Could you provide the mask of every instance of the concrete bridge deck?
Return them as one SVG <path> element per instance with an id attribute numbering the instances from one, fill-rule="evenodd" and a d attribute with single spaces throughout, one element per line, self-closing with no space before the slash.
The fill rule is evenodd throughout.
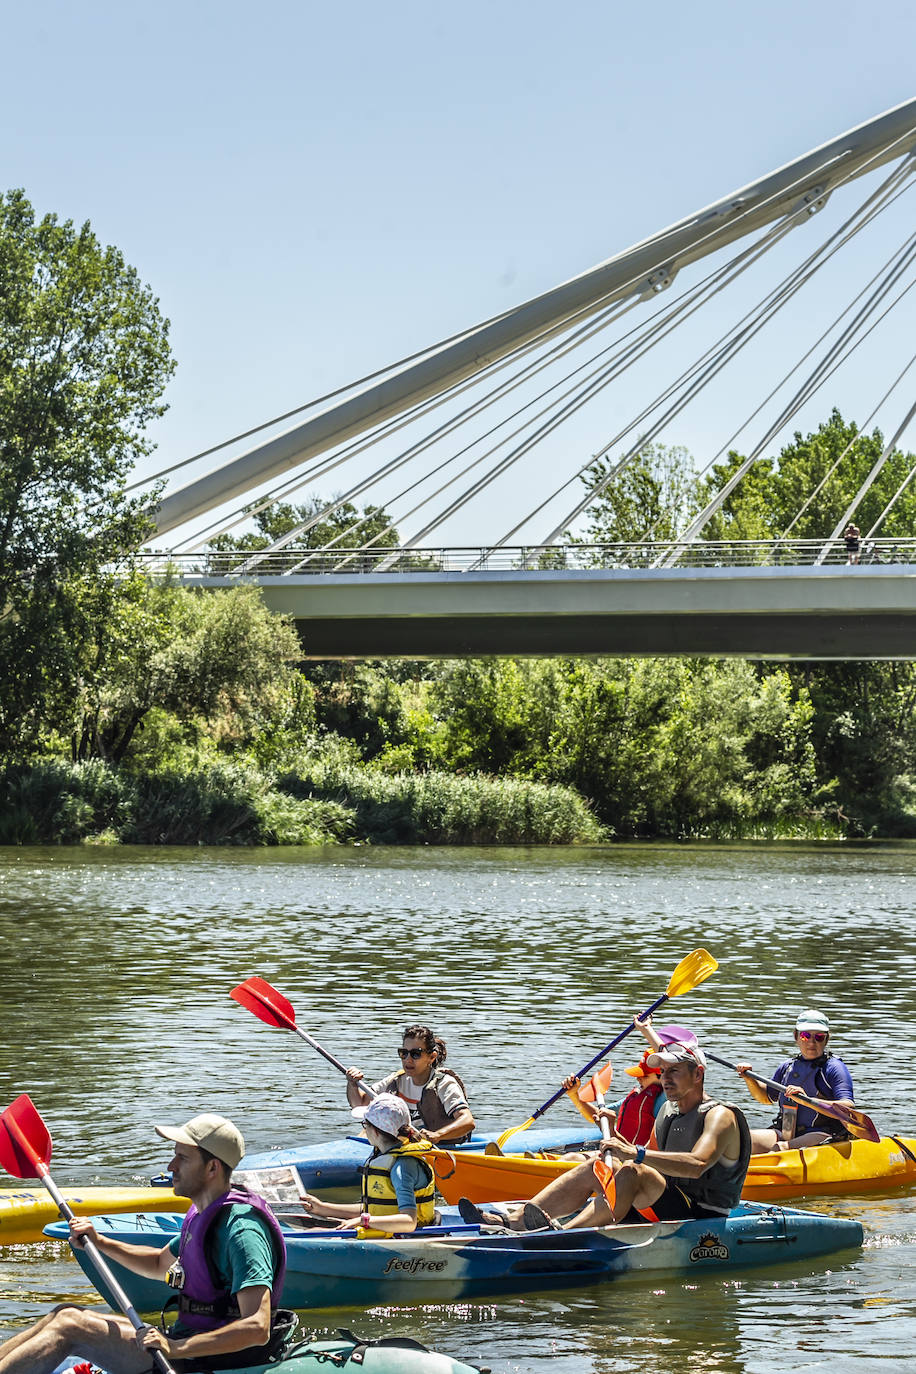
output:
<path id="1" fill-rule="evenodd" d="M 530 568 L 517 565 L 498 568 L 465 566 L 463 571 L 440 570 L 431 554 L 412 551 L 410 571 L 242 572 L 240 578 L 258 584 L 269 607 L 296 619 L 307 658 L 455 657 L 493 655 L 699 655 L 789 659 L 916 659 L 916 541 L 893 548 L 898 562 L 849 565 L 835 561 L 818 566 L 741 564 L 727 566 Z M 199 562 L 181 571 L 184 585 L 212 588 L 237 585 L 241 571 Z M 883 557 L 888 551 L 873 547 L 866 556 Z"/>

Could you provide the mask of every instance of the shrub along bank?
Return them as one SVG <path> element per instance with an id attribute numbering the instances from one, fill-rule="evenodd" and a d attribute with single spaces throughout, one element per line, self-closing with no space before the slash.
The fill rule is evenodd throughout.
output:
<path id="1" fill-rule="evenodd" d="M 570 789 L 521 780 L 499 780 L 480 776 L 461 778 L 441 773 L 391 776 L 354 767 L 317 769 L 317 779 L 290 774 L 277 781 L 250 763 L 218 762 L 195 771 L 130 772 L 97 760 L 86 764 L 44 759 L 31 765 L 8 766 L 0 775 L 0 844 L 310 845 L 345 842 L 460 844 L 553 844 L 594 843 L 606 834 L 582 799 Z"/>

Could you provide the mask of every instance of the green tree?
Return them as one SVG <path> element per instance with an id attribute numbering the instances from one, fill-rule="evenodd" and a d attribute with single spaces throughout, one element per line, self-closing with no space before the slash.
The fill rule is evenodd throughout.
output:
<path id="1" fill-rule="evenodd" d="M 257 589 L 247 585 L 223 591 L 192 590 L 169 583 L 159 584 L 135 573 L 104 621 L 98 620 L 99 631 L 91 654 L 87 653 L 72 737 L 72 756 L 79 760 L 98 757 L 118 764 L 125 758 L 146 718 L 155 710 L 167 712 L 184 724 L 202 718 L 210 728 L 242 745 L 289 710 L 297 699 L 294 664 L 302 652 L 292 621 L 267 610 Z M 304 723 L 313 724 L 309 710 Z"/>
<path id="2" fill-rule="evenodd" d="M 806 435 L 797 432 L 776 459 L 760 459 L 747 473 L 703 531 L 704 539 L 774 539 L 789 529 L 791 539 L 818 539 L 827 537 L 841 519 L 883 451 L 885 441 L 879 429 L 866 435 L 834 409 L 827 421 Z M 916 456 L 895 450 L 862 500 L 854 516 L 863 533 L 871 529 L 904 482 L 916 461 Z M 878 536 L 911 538 L 916 527 L 916 489 L 912 484 L 903 491 L 879 527 Z M 730 453 L 727 462 L 716 466 L 705 484 L 704 504 L 723 486 L 745 459 L 739 453 Z"/>
<path id="3" fill-rule="evenodd" d="M 598 494 L 586 512 L 587 524 L 583 534 L 576 537 L 575 542 L 608 543 L 673 540 L 678 537 L 701 507 L 701 486 L 688 450 L 683 447 L 650 443 L 643 448 L 631 463 Z M 614 460 L 602 457 L 591 464 L 581 479 L 589 489 L 597 487 L 607 479 L 615 466 Z"/>
<path id="4" fill-rule="evenodd" d="M 291 546 L 297 549 L 323 548 L 335 541 L 334 548 L 346 549 L 358 547 L 371 541 L 376 548 L 397 547 L 400 535 L 382 506 L 366 505 L 361 513 L 353 503 L 346 501 L 335 511 L 295 537 Z M 209 546 L 216 551 L 256 551 L 266 548 L 299 526 L 311 520 L 333 502 L 317 496 L 301 504 L 280 502 L 251 514 L 256 528 L 241 535 L 227 533 L 215 536 Z"/>
<path id="5" fill-rule="evenodd" d="M 0 197 L 0 682 L 0 755 L 22 754 L 33 747 L 44 727 L 65 715 L 76 691 L 84 648 L 99 632 L 93 615 L 99 603 L 117 595 L 112 566 L 132 553 L 152 529 L 141 501 L 126 499 L 123 488 L 132 465 L 152 449 L 144 430 L 166 407 L 159 401 L 173 367 L 168 344 L 168 323 L 160 314 L 157 301 L 116 248 L 100 246 L 88 223 L 79 228 L 50 214 L 39 220 L 23 192 L 16 189 Z"/>
<path id="6" fill-rule="evenodd" d="M 759 673 L 747 662 L 673 659 L 472 660 L 450 663 L 429 694 L 442 729 L 441 756 L 448 766 L 521 776 L 573 786 L 591 801 L 597 813 L 618 835 L 685 837 L 736 833 L 810 815 L 822 800 L 812 741 L 812 707 L 806 689 L 783 670 Z"/>

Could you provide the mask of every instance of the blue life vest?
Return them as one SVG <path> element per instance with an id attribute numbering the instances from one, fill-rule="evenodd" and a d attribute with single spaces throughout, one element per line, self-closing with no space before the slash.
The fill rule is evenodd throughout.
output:
<path id="1" fill-rule="evenodd" d="M 828 1053 L 815 1060 L 805 1060 L 800 1054 L 784 1062 L 774 1072 L 773 1079 L 785 1086 L 798 1086 L 807 1096 L 833 1100 L 844 1098 L 853 1099 L 853 1086 L 850 1072 L 841 1058 Z M 844 1125 L 835 1118 L 819 1114 L 813 1108 L 799 1105 L 795 1135 L 812 1130 L 825 1132 L 833 1138 L 844 1138 L 847 1134 Z M 784 1100 L 780 1098 L 780 1110 L 774 1124 L 775 1129 L 782 1130 Z M 770 1095 L 775 1098 L 775 1090 L 769 1089 Z"/>

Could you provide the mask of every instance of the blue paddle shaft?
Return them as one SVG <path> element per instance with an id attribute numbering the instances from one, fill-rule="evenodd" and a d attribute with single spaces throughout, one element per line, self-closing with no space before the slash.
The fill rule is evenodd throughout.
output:
<path id="1" fill-rule="evenodd" d="M 619 1044 L 629 1034 L 635 1029 L 634 1024 L 630 1024 L 579 1070 L 576 1076 L 581 1079 L 592 1070 L 599 1061 Z M 531 1121 L 535 1121 L 549 1109 L 559 1098 L 565 1094 L 565 1090 L 562 1086 L 541 1106 L 532 1113 Z M 670 998 L 667 992 L 658 999 L 640 1016 L 641 1021 L 651 1015 Z"/>

